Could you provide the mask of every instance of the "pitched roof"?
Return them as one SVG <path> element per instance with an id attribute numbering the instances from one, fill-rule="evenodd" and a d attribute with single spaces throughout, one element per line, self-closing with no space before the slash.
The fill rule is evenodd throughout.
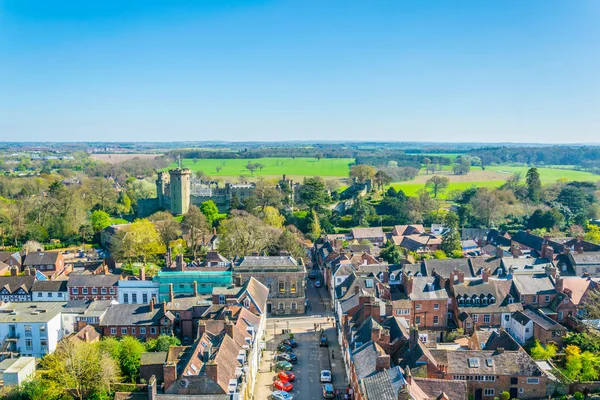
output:
<path id="1" fill-rule="evenodd" d="M 524 295 L 556 294 L 555 286 L 554 283 L 550 277 L 544 274 L 540 274 L 530 275 L 526 274 L 524 275 L 517 275 L 513 276 L 513 282 L 519 294 Z"/>
<path id="2" fill-rule="evenodd" d="M 568 256 L 570 260 L 573 265 L 600 265 L 600 251 L 596 251 L 592 252 L 586 252 L 582 253 L 574 252 L 569 253 Z"/>
<path id="3" fill-rule="evenodd" d="M 427 395 L 432 399 L 438 399 L 443 393 L 447 395 L 447 398 L 454 400 L 467 400 L 468 396 L 467 381 L 426 378 L 413 377 L 413 382 Z"/>
<path id="4" fill-rule="evenodd" d="M 423 263 L 426 269 L 428 277 L 434 273 L 447 279 L 449 279 L 451 274 L 457 269 L 465 273 L 465 277 L 474 277 L 469 264 L 469 260 L 465 258 L 466 259 L 434 259 L 424 260 Z"/>
<path id="5" fill-rule="evenodd" d="M 248 293 L 252 300 L 255 304 L 257 308 L 260 312 L 265 312 L 266 308 L 267 298 L 269 294 L 269 289 L 263 284 L 252 276 L 250 279 L 246 281 L 239 293 L 238 298 L 242 297 L 244 293 Z"/>
<path id="6" fill-rule="evenodd" d="M 289 270 L 296 271 L 304 267 L 300 264 L 292 256 L 244 256 L 235 263 L 234 270 L 236 272 L 252 272 L 253 270 L 270 271 L 282 271 L 284 272 Z"/>
<path id="7" fill-rule="evenodd" d="M 473 275 L 477 276 L 481 275 L 483 269 L 488 268 L 492 271 L 492 275 L 497 275 L 497 271 L 501 264 L 501 258 L 493 257 L 479 258 L 481 257 L 474 257 L 469 259 L 469 261 Z"/>
<path id="8" fill-rule="evenodd" d="M 62 280 L 60 281 L 35 281 L 32 287 L 32 291 L 57 292 L 67 292 L 67 281 Z"/>
<path id="9" fill-rule="evenodd" d="M 487 350 L 496 350 L 500 348 L 505 350 L 516 351 L 521 349 L 521 346 L 516 342 L 512 336 L 503 329 L 499 331 L 495 330 L 491 331 L 491 332 L 487 339 L 482 345 L 482 349 Z"/>
<path id="10" fill-rule="evenodd" d="M 412 291 L 409 295 L 409 298 L 414 301 L 419 300 L 447 299 L 449 298 L 448 293 L 445 287 L 440 287 L 440 278 L 430 276 L 424 277 L 414 276 L 413 281 Z"/>
<path id="11" fill-rule="evenodd" d="M 167 360 L 168 351 L 164 351 L 162 352 L 147 352 L 141 353 L 140 358 L 140 365 L 163 365 Z"/>
<path id="12" fill-rule="evenodd" d="M 392 236 L 402 236 L 416 234 L 420 234 L 425 232 L 425 227 L 421 224 L 416 224 L 412 225 L 395 225 L 392 231 Z"/>
<path id="13" fill-rule="evenodd" d="M 22 258 L 20 252 L 3 251 L 1 252 L 0 253 L 0 262 L 1 262 L 7 265 L 11 266 L 13 265 L 20 266 Z"/>
<path id="14" fill-rule="evenodd" d="M 562 283 L 563 281 L 563 288 L 570 291 L 570 296 L 572 300 L 575 305 L 579 305 L 581 302 L 585 294 L 592 285 L 592 281 L 587 278 L 579 277 L 564 277 Z"/>
<path id="15" fill-rule="evenodd" d="M 4 288 L 10 293 L 15 293 L 18 289 L 22 288 L 26 293 L 30 293 L 34 283 L 36 279 L 34 276 L 9 276 L 7 277 L 0 277 L 0 291 Z"/>
<path id="16" fill-rule="evenodd" d="M 480 302 L 478 305 L 473 303 L 469 304 L 459 305 L 459 310 L 465 311 L 470 314 L 477 313 L 508 312 L 513 312 L 522 309 L 521 303 L 517 302 L 509 303 L 509 296 L 511 289 L 511 281 L 502 279 L 489 279 L 487 283 L 479 278 L 466 280 L 461 284 L 455 283 L 453 287 L 454 294 L 458 299 L 458 296 L 471 297 L 475 296 L 480 297 Z M 481 296 L 488 297 L 488 305 L 484 304 Z M 493 296 L 496 300 L 494 303 L 490 303 L 489 295 Z"/>
<path id="17" fill-rule="evenodd" d="M 351 358 L 353 362 L 357 378 L 359 380 L 372 375 L 377 372 L 376 369 L 376 360 L 379 355 L 384 355 L 385 351 L 377 344 L 371 341 L 369 341 L 358 348 L 352 353 Z"/>
<path id="18" fill-rule="evenodd" d="M 48 251 L 40 252 L 34 251 L 36 252 L 31 252 L 26 255 L 23 265 L 27 266 L 46 265 L 55 264 L 58 258 L 60 253 L 56 251 Z"/>
<path id="19" fill-rule="evenodd" d="M 399 367 L 394 367 L 387 370 L 381 371 L 362 380 L 362 386 L 364 390 L 364 398 L 367 400 L 398 400 L 398 393 L 406 382 Z"/>
<path id="20" fill-rule="evenodd" d="M 155 306 L 153 310 L 151 310 L 149 305 L 126 304 L 113 304 L 108 308 L 104 317 L 99 326 L 124 326 L 139 325 L 143 326 L 150 325 L 158 325 L 160 320 L 164 316 L 166 316 L 173 321 L 176 318 L 168 311 L 163 315 L 160 305 Z"/>
<path id="21" fill-rule="evenodd" d="M 385 235 L 381 227 L 367 227 L 363 228 L 352 228 L 351 232 L 354 239 L 361 240 L 359 239 L 380 238 L 385 238 Z"/>
<path id="22" fill-rule="evenodd" d="M 450 375 L 500 375 L 516 377 L 519 376 L 542 376 L 543 373 L 530 356 L 523 350 L 518 351 L 470 350 L 460 350 L 462 351 L 432 349 L 430 352 L 437 362 L 446 366 Z M 487 362 L 491 359 L 491 363 Z"/>
<path id="23" fill-rule="evenodd" d="M 117 286 L 118 282 L 120 279 L 120 275 L 84 275 L 69 275 L 68 286 L 71 287 L 95 287 L 104 287 Z"/>
<path id="24" fill-rule="evenodd" d="M 528 309 L 523 310 L 523 314 L 537 325 L 546 330 L 567 330 L 562 325 L 548 317 L 531 308 L 526 308 Z"/>

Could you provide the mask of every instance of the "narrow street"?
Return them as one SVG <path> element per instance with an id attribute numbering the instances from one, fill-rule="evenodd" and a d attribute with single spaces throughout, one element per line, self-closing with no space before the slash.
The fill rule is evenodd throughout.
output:
<path id="1" fill-rule="evenodd" d="M 336 389 L 345 390 L 347 383 L 341 352 L 332 320 L 327 324 L 327 317 L 333 317 L 329 303 L 330 298 L 326 288 L 322 287 L 318 289 L 314 286 L 315 280 L 309 280 L 307 286 L 307 296 L 311 309 L 307 314 L 299 316 L 283 317 L 274 316 L 267 319 L 266 350 L 261 364 L 254 399 L 270 399 L 276 374 L 272 368 L 271 363 L 276 346 L 284 339 L 288 338 L 288 334 L 282 334 L 282 330 L 290 329 L 298 343 L 298 347 L 294 351 L 298 359 L 292 370 L 296 377 L 295 381 L 291 382 L 294 387 L 290 393 L 298 400 L 313 400 L 322 399 L 322 385 L 320 381 L 320 371 L 326 369 L 332 371 L 333 379 L 333 384 Z M 329 342 L 329 347 L 319 347 L 319 331 L 321 327 L 325 332 Z M 314 324 L 321 324 L 315 332 Z"/>

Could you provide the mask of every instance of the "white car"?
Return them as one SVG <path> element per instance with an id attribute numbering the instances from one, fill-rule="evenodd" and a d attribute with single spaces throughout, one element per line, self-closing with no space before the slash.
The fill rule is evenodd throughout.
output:
<path id="1" fill-rule="evenodd" d="M 332 382 L 332 376 L 331 371 L 327 370 L 322 370 L 320 376 L 320 381 L 323 382 Z"/>
<path id="2" fill-rule="evenodd" d="M 284 391 L 283 391 L 277 390 L 279 391 L 274 391 L 271 396 L 271 399 L 274 400 L 293 400 L 293 395 L 290 394 Z"/>

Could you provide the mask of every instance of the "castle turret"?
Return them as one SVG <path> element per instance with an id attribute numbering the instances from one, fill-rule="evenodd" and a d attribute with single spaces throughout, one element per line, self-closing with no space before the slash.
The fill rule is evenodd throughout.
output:
<path id="1" fill-rule="evenodd" d="M 158 208 L 165 208 L 165 203 L 164 199 L 165 195 L 170 195 L 170 193 L 166 193 L 167 189 L 169 185 L 169 177 L 168 173 L 162 171 L 158 173 L 158 177 L 156 181 L 157 196 L 158 202 Z"/>
<path id="2" fill-rule="evenodd" d="M 186 168 L 177 168 L 169 171 L 170 179 L 170 187 L 171 213 L 174 215 L 179 215 L 186 214 L 189 210 L 191 194 L 191 184 L 190 186 L 191 171 Z"/>

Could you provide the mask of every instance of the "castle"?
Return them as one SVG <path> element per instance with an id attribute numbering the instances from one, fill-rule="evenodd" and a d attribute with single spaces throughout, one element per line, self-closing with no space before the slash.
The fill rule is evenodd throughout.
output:
<path id="1" fill-rule="evenodd" d="M 220 187 L 218 182 L 204 182 L 198 178 L 193 178 L 190 170 L 186 168 L 176 168 L 171 170 L 159 172 L 156 182 L 157 198 L 139 199 L 138 204 L 138 215 L 142 217 L 150 215 L 159 210 L 168 210 L 174 215 L 183 215 L 187 213 L 191 204 L 199 206 L 205 201 L 212 200 L 217 206 L 220 212 L 225 212 L 230 208 L 232 200 L 236 197 L 238 201 L 242 201 L 251 196 L 257 186 L 253 183 L 246 183 L 236 184 L 226 183 L 224 187 Z"/>

